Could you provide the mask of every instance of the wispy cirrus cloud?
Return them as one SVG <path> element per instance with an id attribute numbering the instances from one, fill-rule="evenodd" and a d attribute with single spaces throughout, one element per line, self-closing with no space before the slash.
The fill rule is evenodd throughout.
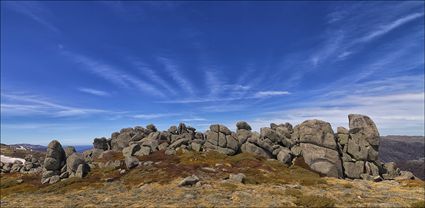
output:
<path id="1" fill-rule="evenodd" d="M 196 92 L 195 91 L 192 85 L 185 75 L 184 76 L 180 70 L 179 70 L 177 65 L 170 59 L 163 57 L 158 57 L 157 59 L 164 65 L 165 69 L 170 75 L 175 82 L 184 90 L 188 93 L 192 95 Z"/>
<path id="2" fill-rule="evenodd" d="M 291 94 L 287 91 L 259 91 L 254 93 L 247 96 L 231 97 L 222 97 L 204 98 L 184 99 L 180 99 L 170 100 L 158 101 L 158 103 L 177 103 L 181 104 L 198 103 L 218 102 L 231 101 L 244 100 L 249 99 L 268 98 L 278 96 L 288 95 Z"/>
<path id="3" fill-rule="evenodd" d="M 221 92 L 221 87 L 223 84 L 217 77 L 217 72 L 210 70 L 206 70 L 205 72 L 205 76 L 206 84 L 208 87 L 210 91 L 210 96 L 215 96 Z"/>
<path id="4" fill-rule="evenodd" d="M 402 17 L 390 23 L 378 26 L 377 29 L 368 34 L 364 37 L 361 38 L 357 41 L 361 42 L 365 42 L 370 41 L 378 37 L 390 32 L 395 29 L 404 25 L 414 20 L 424 16 L 424 13 L 414 13 Z"/>
<path id="5" fill-rule="evenodd" d="M 367 43 L 371 42 L 409 23 L 419 19 L 424 16 L 424 12 L 410 12 L 416 8 L 420 8 L 421 5 L 410 4 L 408 5 L 402 2 L 398 2 L 399 7 L 384 7 L 387 9 L 388 15 L 384 16 L 374 16 L 375 9 L 370 9 L 373 5 L 363 4 L 356 4 L 349 7 L 341 7 L 341 10 L 332 12 L 328 15 L 328 27 L 323 38 L 323 44 L 314 51 L 310 58 L 310 62 L 312 66 L 316 67 L 322 64 L 345 60 L 349 57 L 363 50 Z M 362 10 L 362 14 L 358 12 Z M 358 27 L 361 23 L 362 27 Z"/>
<path id="6" fill-rule="evenodd" d="M 79 91 L 93 95 L 100 96 L 110 96 L 110 93 L 109 93 L 105 91 L 89 88 L 78 88 Z"/>
<path id="7" fill-rule="evenodd" d="M 35 1 L 4 1 L 6 2 L 2 2 L 2 7 L 4 4 L 5 8 L 6 8 L 16 12 L 25 16 L 46 27 L 52 31 L 57 33 L 61 31 L 48 20 L 48 16 L 52 16 L 50 12 L 47 8 L 43 6 L 41 2 Z"/>
<path id="8" fill-rule="evenodd" d="M 83 55 L 78 54 L 67 51 L 62 51 L 64 55 L 65 55 L 75 62 L 82 65 L 87 70 L 98 76 L 103 78 L 121 87 L 128 88 L 135 88 L 143 92 L 153 95 L 161 97 L 165 97 L 165 94 L 155 86 L 141 79 L 134 75 L 132 75 L 111 65 L 106 64 Z"/>
<path id="9" fill-rule="evenodd" d="M 206 69 L 204 75 L 205 73 L 205 83 L 208 90 L 210 91 L 208 95 L 209 98 L 214 98 L 219 97 L 223 94 L 230 95 L 233 97 L 242 95 L 246 92 L 251 89 L 251 86 L 244 84 L 240 84 L 239 82 L 233 83 L 227 83 L 226 80 L 223 80 L 223 75 L 219 74 L 219 72 L 215 70 L 210 69 Z M 212 67 L 207 67 L 210 68 Z"/>
<path id="10" fill-rule="evenodd" d="M 288 95 L 291 94 L 287 91 L 260 91 L 256 93 L 255 93 L 254 97 L 259 98 L 269 97 L 276 96 Z"/>
<path id="11" fill-rule="evenodd" d="M 3 93 L 2 91 L 1 98 L 2 96 L 1 110 L 2 114 L 6 115 L 19 116 L 39 115 L 43 115 L 55 117 L 64 117 L 81 116 L 85 116 L 95 114 L 105 114 L 109 112 L 105 110 L 92 108 L 82 108 L 64 105 L 54 102 L 36 95 L 25 93 Z"/>
<path id="12" fill-rule="evenodd" d="M 176 113 L 158 113 L 154 114 L 139 114 L 133 115 L 130 117 L 138 119 L 143 119 L 147 120 L 154 119 L 164 118 L 173 117 L 181 115 L 182 114 Z"/>
<path id="13" fill-rule="evenodd" d="M 176 95 L 177 93 L 175 89 L 171 86 L 170 86 L 166 80 L 158 75 L 156 71 L 155 71 L 150 67 L 146 64 L 142 62 L 138 61 L 133 61 L 133 65 L 135 65 L 137 69 L 139 69 L 142 74 L 145 75 L 153 82 L 157 85 L 160 86 L 166 90 L 173 95 Z"/>
<path id="14" fill-rule="evenodd" d="M 207 119 L 205 118 L 197 117 L 193 117 L 191 118 L 187 118 L 179 119 L 180 121 L 185 122 L 200 122 L 207 121 Z"/>

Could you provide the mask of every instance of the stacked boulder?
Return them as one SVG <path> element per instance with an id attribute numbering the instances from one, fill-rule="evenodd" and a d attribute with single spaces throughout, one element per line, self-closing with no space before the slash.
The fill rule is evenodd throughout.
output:
<path id="1" fill-rule="evenodd" d="M 88 168 L 86 163 L 82 155 L 78 154 L 73 147 L 68 147 L 64 150 L 61 144 L 56 140 L 54 140 L 49 143 L 46 154 L 46 157 L 44 161 L 42 175 L 41 183 L 43 184 L 48 183 L 52 184 L 69 177 L 79 177 L 81 178 L 87 174 Z"/>
<path id="2" fill-rule="evenodd" d="M 125 128 L 120 130 L 120 132 L 116 132 L 112 133 L 110 141 L 110 149 L 116 151 L 121 151 L 126 147 L 128 147 L 131 143 L 135 143 L 140 141 L 148 136 L 152 133 L 158 132 L 157 131 L 156 127 L 152 124 L 150 124 L 145 127 L 137 126 L 133 128 Z M 155 135 L 151 135 L 152 138 Z"/>
<path id="3" fill-rule="evenodd" d="M 164 151 L 168 155 L 174 154 L 179 150 L 186 151 L 191 150 L 198 151 L 202 151 L 205 141 L 204 136 L 201 132 L 196 132 L 195 128 L 187 126 L 181 122 L 178 126 L 172 126 L 166 131 L 158 131 L 156 127 L 152 124 L 147 125 L 146 128 L 139 126 L 132 128 L 127 128 L 121 129 L 121 132 L 113 132 L 110 139 L 102 138 L 95 138 L 93 144 L 93 149 L 84 152 L 84 157 L 86 162 L 95 164 L 100 167 L 107 168 L 120 168 L 124 164 L 127 169 L 133 168 L 139 165 L 138 157 L 145 156 L 157 151 Z M 93 162 L 96 158 L 103 159 L 117 154 L 117 153 L 121 154 L 125 158 L 122 160 L 116 160 L 104 162 Z"/>
<path id="4" fill-rule="evenodd" d="M 60 176 L 63 171 L 63 167 L 65 166 L 66 160 L 66 156 L 61 144 L 56 140 L 52 140 L 48 145 L 47 151 L 46 153 L 46 157 L 44 161 L 41 183 L 43 184 L 48 183 L 55 183 L 59 181 L 60 181 Z"/>
<path id="5" fill-rule="evenodd" d="M 66 162 L 66 171 L 63 172 L 60 176 L 61 179 L 69 177 L 76 177 L 81 178 L 85 177 L 90 170 L 90 169 L 89 165 L 85 162 L 84 158 L 81 154 L 74 152 L 67 157 Z"/>
<path id="6" fill-rule="evenodd" d="M 39 159 L 35 157 L 32 155 L 27 155 L 25 158 L 25 162 L 23 167 L 21 168 L 20 172 L 23 173 L 37 173 L 42 171 L 42 165 Z"/>
<path id="7" fill-rule="evenodd" d="M 204 145 L 205 141 L 204 133 L 196 132 L 195 128 L 187 126 L 183 123 L 179 123 L 178 127 L 172 125 L 166 132 L 162 132 L 167 139 L 168 143 L 163 143 L 161 149 L 166 149 L 166 154 L 173 154 L 177 151 L 180 150 L 184 151 L 189 150 L 193 150 L 198 152 L 202 150 L 202 146 Z"/>
<path id="8" fill-rule="evenodd" d="M 303 158 L 305 163 L 313 170 L 327 176 L 342 178 L 343 176 L 343 171 L 341 161 L 339 154 L 337 143 L 332 129 L 330 123 L 319 120 L 307 120 L 302 123 L 294 128 L 293 138 L 297 141 Z"/>
<path id="9" fill-rule="evenodd" d="M 376 126 L 372 120 L 367 116 L 355 114 L 351 114 L 348 116 L 349 120 L 349 130 L 342 127 L 338 127 L 337 132 L 338 143 L 341 150 L 341 157 L 343 164 L 345 177 L 354 179 L 359 178 L 373 180 L 379 180 L 381 171 L 382 174 L 384 171 L 382 164 L 378 160 L 379 137 L 379 133 Z"/>
<path id="10" fill-rule="evenodd" d="M 260 133 L 255 132 L 251 132 L 251 128 L 245 121 L 241 121 L 236 124 L 237 129 L 236 133 L 238 140 L 241 145 L 241 152 L 251 153 L 268 158 L 276 158 L 280 161 L 285 164 L 290 164 L 294 155 L 291 151 L 291 147 L 295 145 L 295 141 L 292 140 L 291 135 L 292 131 L 292 127 L 289 123 L 277 125 L 272 123 L 269 128 L 267 127 L 261 128 Z"/>
<path id="11" fill-rule="evenodd" d="M 239 144 L 236 138 L 238 136 L 237 135 L 231 132 L 226 126 L 218 124 L 213 124 L 215 125 L 211 125 L 209 130 L 207 130 L 205 134 L 206 138 L 206 143 L 205 141 L 204 147 L 207 151 L 212 150 L 214 150 L 220 153 L 228 155 L 233 155 L 237 153 L 239 149 Z"/>

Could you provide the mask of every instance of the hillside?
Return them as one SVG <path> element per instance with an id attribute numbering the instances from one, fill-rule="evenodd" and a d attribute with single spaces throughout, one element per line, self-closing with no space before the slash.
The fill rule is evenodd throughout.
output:
<path id="1" fill-rule="evenodd" d="M 284 166 L 276 161 L 268 161 L 263 158 L 250 154 L 242 154 L 234 156 L 226 156 L 215 152 L 203 153 L 189 152 L 172 155 L 166 155 L 162 150 L 153 154 L 139 158 L 143 165 L 120 175 L 119 170 L 103 169 L 97 169 L 91 172 L 83 179 L 71 178 L 52 185 L 40 184 L 38 176 L 16 174 L 10 175 L 2 175 L 1 186 L 1 193 L 2 207 L 32 206 L 45 207 L 57 206 L 62 207 L 123 207 L 127 206 L 136 207 L 161 207 L 165 206 L 180 207 L 241 207 L 303 207 L 307 206 L 320 207 L 350 207 L 354 204 L 359 207 L 371 207 L 375 206 L 390 207 L 423 206 L 424 183 L 418 180 L 398 181 L 383 181 L 378 183 L 364 180 L 344 180 L 326 177 L 322 177 L 306 168 L 302 161 L 291 167 Z M 178 185 L 186 177 L 193 175 L 199 177 L 200 182 L 195 185 L 182 187 Z M 247 176 L 240 181 L 229 179 L 229 174 L 241 174 Z M 22 178 L 23 182 L 17 180 Z"/>
<path id="2" fill-rule="evenodd" d="M 421 136 L 385 136 L 380 138 L 380 150 L 379 148 L 380 155 L 380 159 L 384 162 L 395 162 L 401 170 L 405 170 L 410 171 L 416 176 L 424 180 L 425 178 L 425 137 Z"/>
<path id="3" fill-rule="evenodd" d="M 61 206 L 69 207 L 142 206 L 194 206 L 220 207 L 224 206 L 275 207 L 345 207 L 349 206 L 370 207 L 423 207 L 424 183 L 410 172 L 400 170 L 393 162 L 383 163 L 379 160 L 379 133 L 374 123 L 367 115 L 349 114 L 349 129 L 338 127 L 336 134 L 329 123 L 321 120 L 307 120 L 297 125 L 273 123 L 257 132 L 251 130 L 251 126 L 243 121 L 236 123 L 236 132 L 221 124 L 212 124 L 206 132 L 198 132 L 194 128 L 181 123 L 177 126 L 171 126 L 167 131 L 160 131 L 152 124 L 122 129 L 111 134 L 111 138 L 94 138 L 92 149 L 79 153 L 72 146 L 63 146 L 56 139 L 49 143 L 45 152 L 38 152 L 43 158 L 25 156 L 25 161 L 16 161 L 12 163 L 0 163 L 1 178 L 0 185 L 2 207 L 34 206 L 39 207 Z M 22 146 L 1 146 L 7 152 L 16 156 L 24 154 Z"/>

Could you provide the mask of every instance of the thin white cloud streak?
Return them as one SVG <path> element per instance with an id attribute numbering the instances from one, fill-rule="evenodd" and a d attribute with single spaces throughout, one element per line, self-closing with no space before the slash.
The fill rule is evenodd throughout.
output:
<path id="1" fill-rule="evenodd" d="M 111 95 L 107 92 L 103 91 L 90 88 L 79 88 L 78 90 L 82 92 L 87 93 L 92 95 L 101 96 L 109 96 Z"/>
<path id="2" fill-rule="evenodd" d="M 173 63 L 170 59 L 162 57 L 158 57 L 158 60 L 164 65 L 165 69 L 170 75 L 173 80 L 184 90 L 190 94 L 193 95 L 195 91 L 194 90 L 192 85 L 189 80 L 186 79 L 184 75 L 181 74 L 181 71 L 179 71 L 178 66 Z"/>
<path id="3" fill-rule="evenodd" d="M 241 112 L 245 110 L 245 109 L 249 107 L 249 105 L 245 104 L 238 104 L 228 103 L 224 103 L 222 104 L 210 105 L 201 107 L 200 110 L 204 112 L 211 113 L 215 113 L 232 112 Z"/>
<path id="4" fill-rule="evenodd" d="M 316 49 L 314 51 L 310 58 L 310 62 L 313 67 L 317 67 L 330 61 L 341 61 L 346 59 L 354 54 L 358 53 L 362 49 L 365 44 L 389 33 L 396 29 L 401 27 L 408 23 L 420 18 L 424 16 L 424 13 L 411 13 L 411 5 L 407 6 L 400 3 L 400 9 L 391 9 L 397 6 L 388 8 L 388 16 L 377 16 L 372 13 L 377 11 L 373 10 L 367 10 L 358 15 L 357 15 L 359 11 L 363 11 L 368 7 L 362 4 L 355 5 L 352 9 L 343 7 L 343 11 L 333 12 L 329 14 L 329 27 L 327 30 L 323 45 Z M 397 19 L 388 19 L 393 16 L 402 16 Z M 370 20 L 371 16 L 375 19 Z M 362 27 L 357 26 L 361 23 Z"/>
<path id="5" fill-rule="evenodd" d="M 381 25 L 378 29 L 372 32 L 366 36 L 359 39 L 360 42 L 365 42 L 370 41 L 378 37 L 386 34 L 399 27 L 400 27 L 405 24 L 421 17 L 424 16 L 424 13 L 413 13 L 415 14 L 411 14 L 398 19 L 394 21 L 389 24 L 385 25 Z"/>
<path id="6" fill-rule="evenodd" d="M 221 92 L 221 87 L 223 84 L 217 77 L 217 72 L 209 70 L 206 70 L 205 73 L 206 84 L 208 88 L 210 91 L 210 96 L 215 96 Z"/>
<path id="7" fill-rule="evenodd" d="M 146 76 L 153 82 L 157 85 L 158 85 L 165 89 L 172 94 L 175 95 L 177 94 L 174 88 L 169 85 L 162 77 L 158 76 L 158 74 L 152 69 L 145 64 L 139 61 L 136 61 L 132 63 Z"/>
<path id="8" fill-rule="evenodd" d="M 52 102 L 38 96 L 25 94 L 21 94 L 1 93 L 2 98 L 1 109 L 2 114 L 16 116 L 42 115 L 45 115 L 55 117 L 61 117 L 84 116 L 94 114 L 107 113 L 109 112 L 101 109 L 85 108 L 80 108 L 63 105 Z"/>
<path id="9" fill-rule="evenodd" d="M 310 59 L 311 64 L 315 67 L 317 67 L 317 66 L 331 57 L 339 50 L 344 39 L 344 33 L 341 31 L 336 31 L 335 33 L 334 31 L 331 39 L 327 39 L 327 41 L 322 48 L 315 53 Z"/>
<path id="10" fill-rule="evenodd" d="M 48 21 L 46 16 L 50 13 L 49 12 L 40 2 L 32 1 L 6 1 L 1 3 L 4 5 L 6 9 L 7 8 L 26 16 L 40 24 L 57 33 L 61 31 L 50 22 Z"/>
<path id="11" fill-rule="evenodd" d="M 207 119 L 198 117 L 194 117 L 196 118 L 186 118 L 180 119 L 180 121 L 185 122 L 194 122 L 207 121 Z"/>
<path id="12" fill-rule="evenodd" d="M 255 93 L 254 97 L 259 98 L 260 98 L 275 96 L 287 95 L 291 94 L 287 91 L 261 91 L 256 93 Z"/>
<path id="13" fill-rule="evenodd" d="M 257 92 L 252 95 L 240 97 L 225 97 L 219 98 L 221 97 L 205 98 L 186 99 L 176 100 L 172 100 L 158 101 L 158 103 L 177 103 L 181 104 L 198 103 L 216 102 L 231 101 L 242 100 L 251 99 L 266 98 L 279 96 L 290 95 L 290 92 L 286 91 L 260 91 L 258 92 Z"/>
<path id="14" fill-rule="evenodd" d="M 235 83 L 229 84 L 218 78 L 222 77 L 226 77 L 225 76 L 221 76 L 217 71 L 213 71 L 208 69 L 205 72 L 205 82 L 207 87 L 210 91 L 208 98 L 215 99 L 219 99 L 217 98 L 224 94 L 229 95 L 232 97 L 238 97 L 244 95 L 250 88 L 251 90 L 251 86 Z"/>
<path id="15" fill-rule="evenodd" d="M 173 117 L 181 115 L 182 114 L 176 113 L 160 113 L 156 114 L 139 114 L 131 116 L 132 118 L 139 119 L 146 119 L 146 120 L 162 118 Z"/>
<path id="16" fill-rule="evenodd" d="M 64 54 L 69 57 L 74 61 L 84 66 L 84 68 L 97 75 L 117 85 L 125 88 L 129 88 L 134 87 L 138 89 L 143 92 L 156 96 L 165 97 L 165 94 L 159 90 L 154 86 L 140 79 L 135 76 L 128 74 L 110 65 L 104 64 L 85 56 L 73 53 L 67 51 L 63 51 L 63 55 Z"/>

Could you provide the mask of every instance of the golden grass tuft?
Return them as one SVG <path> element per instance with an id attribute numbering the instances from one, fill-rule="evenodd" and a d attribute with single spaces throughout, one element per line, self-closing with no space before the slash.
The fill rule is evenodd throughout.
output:
<path id="1" fill-rule="evenodd" d="M 403 181 L 399 181 L 402 186 L 407 187 L 420 187 L 425 188 L 425 182 L 421 180 L 401 180 Z"/>
<path id="2" fill-rule="evenodd" d="M 226 190 L 231 191 L 236 191 L 238 188 L 239 187 L 235 184 L 231 183 L 221 183 L 220 186 Z"/>
<path id="3" fill-rule="evenodd" d="M 300 195 L 295 202 L 295 204 L 296 204 L 303 207 L 317 207 L 315 208 L 322 207 L 334 207 L 335 205 L 335 200 L 325 197 L 320 196 L 304 195 Z"/>
<path id="4" fill-rule="evenodd" d="M 345 188 L 349 188 L 350 189 L 354 187 L 351 183 L 344 183 L 342 186 Z"/>
<path id="5" fill-rule="evenodd" d="M 286 189 L 285 192 L 285 194 L 290 196 L 298 198 L 298 197 L 302 195 L 302 192 L 300 190 L 292 188 L 288 189 Z"/>
<path id="6" fill-rule="evenodd" d="M 416 208 L 424 208 L 425 206 L 425 201 L 423 200 L 421 201 L 415 202 L 410 204 L 411 207 Z"/>

